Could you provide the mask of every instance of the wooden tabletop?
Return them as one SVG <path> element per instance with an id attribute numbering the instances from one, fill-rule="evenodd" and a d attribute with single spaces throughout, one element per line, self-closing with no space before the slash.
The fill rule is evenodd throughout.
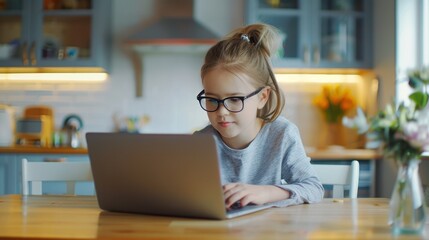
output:
<path id="1" fill-rule="evenodd" d="M 380 156 L 377 151 L 369 149 L 326 149 L 306 148 L 307 155 L 311 158 L 315 160 L 342 160 L 346 159 L 367 160 L 373 160 L 380 159 Z M 58 147 L 59 148 L 50 147 L 24 146 L 15 145 L 17 146 L 4 147 L 0 147 L 0 154 L 5 153 L 19 154 L 23 153 L 38 154 L 88 154 L 88 150 L 85 148 L 80 148 Z"/>
<path id="2" fill-rule="evenodd" d="M 232 239 L 358 239 L 388 239 L 393 238 L 388 223 L 388 199 L 373 198 L 347 199 L 341 200 L 325 199 L 322 203 L 314 204 L 307 204 L 282 208 L 274 208 L 229 220 L 212 220 L 155 216 L 136 214 L 105 212 L 99 209 L 95 197 L 87 196 L 35 196 L 23 197 L 19 195 L 0 196 L 0 239 L 9 238 L 17 239 L 21 238 L 72 239 L 196 239 L 211 239 L 215 240 Z M 418 236 L 401 236 L 396 239 L 425 239 L 428 235 Z M 426 225 L 426 232 L 429 232 L 429 225 Z"/>

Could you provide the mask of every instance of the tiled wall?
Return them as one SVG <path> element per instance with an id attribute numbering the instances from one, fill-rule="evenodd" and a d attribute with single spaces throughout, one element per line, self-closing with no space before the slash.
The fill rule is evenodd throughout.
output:
<path id="1" fill-rule="evenodd" d="M 127 116 L 139 116 L 148 115 L 151 119 L 144 132 L 166 132 L 189 133 L 207 123 L 205 113 L 200 109 L 195 95 L 202 89 L 199 77 L 199 66 L 202 60 L 202 56 L 189 55 L 171 55 L 167 56 L 157 55 L 148 57 L 144 64 L 143 89 L 143 96 L 139 98 L 135 97 L 134 75 L 130 72 L 119 72 L 113 71 L 107 81 L 100 83 L 75 83 L 29 82 L 24 83 L 0 82 L 0 103 L 7 104 L 15 107 L 17 118 L 21 115 L 24 108 L 29 105 L 46 105 L 52 107 L 54 111 L 54 122 L 57 129 L 62 127 L 62 121 L 67 114 L 75 113 L 82 117 L 85 131 L 113 131 L 115 126 L 113 119 L 114 115 Z"/>
<path id="2" fill-rule="evenodd" d="M 54 120 L 56 128 L 60 128 L 62 121 L 67 114 L 75 113 L 81 116 L 84 120 L 93 119 L 93 123 L 86 121 L 88 127 L 96 129 L 102 129 L 107 127 L 107 122 L 97 121 L 105 117 L 102 111 L 94 111 L 103 106 L 103 102 L 110 97 L 105 95 L 107 84 L 103 83 L 81 83 L 77 84 L 69 83 L 45 83 L 41 82 L 37 83 L 27 82 L 20 83 L 2 82 L 0 85 L 0 102 L 15 107 L 15 113 L 17 118 L 21 116 L 24 108 L 30 105 L 46 105 L 54 108 Z"/>
<path id="3" fill-rule="evenodd" d="M 377 106 L 376 102 L 377 94 L 375 90 L 371 91 L 370 85 L 376 81 L 371 73 L 361 74 L 362 75 L 348 74 L 298 74 L 286 75 L 283 77 L 279 77 L 281 87 L 285 94 L 285 108 L 283 115 L 296 124 L 299 128 L 303 141 L 306 146 L 317 147 L 326 147 L 326 141 L 331 133 L 332 129 L 328 129 L 328 125 L 324 118 L 321 111 L 313 104 L 313 99 L 321 93 L 323 86 L 335 84 L 340 84 L 349 89 L 358 106 L 364 109 L 370 115 L 375 113 Z M 356 148 L 363 147 L 365 138 L 357 134 L 356 130 L 343 127 L 338 134 L 342 135 L 341 145 L 350 148 Z M 346 114 L 352 118 L 355 114 L 355 109 Z"/>

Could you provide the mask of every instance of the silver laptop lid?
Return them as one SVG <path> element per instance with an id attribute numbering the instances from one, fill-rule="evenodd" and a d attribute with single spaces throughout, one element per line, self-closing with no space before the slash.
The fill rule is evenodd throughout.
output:
<path id="1" fill-rule="evenodd" d="M 97 197 L 100 208 L 109 211 L 115 211 L 162 215 L 222 219 L 227 218 L 226 214 L 215 142 L 211 135 L 151 134 L 103 133 L 87 133 L 86 137 Z"/>

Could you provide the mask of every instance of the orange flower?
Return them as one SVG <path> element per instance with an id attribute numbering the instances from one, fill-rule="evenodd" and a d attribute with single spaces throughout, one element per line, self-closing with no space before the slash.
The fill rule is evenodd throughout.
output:
<path id="1" fill-rule="evenodd" d="M 356 104 L 354 98 L 352 97 L 350 89 L 344 87 L 340 85 L 325 85 L 322 89 L 322 93 L 313 99 L 313 104 L 315 105 L 323 111 L 328 122 L 339 122 L 345 114 L 345 112 L 355 107 Z"/>
<path id="2" fill-rule="evenodd" d="M 317 97 L 313 100 L 313 102 L 314 104 L 322 109 L 327 109 L 329 107 L 329 103 L 326 98 L 322 97 L 323 96 L 319 96 Z"/>
<path id="3" fill-rule="evenodd" d="M 353 99 L 349 98 L 344 98 L 343 101 L 342 101 L 340 106 L 343 111 L 346 111 L 352 109 L 355 105 L 355 103 Z"/>

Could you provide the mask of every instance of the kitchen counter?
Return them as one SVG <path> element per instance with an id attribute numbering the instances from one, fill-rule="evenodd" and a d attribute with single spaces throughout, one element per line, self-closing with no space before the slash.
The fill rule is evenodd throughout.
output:
<path id="1" fill-rule="evenodd" d="M 312 159 L 317 160 L 343 160 L 347 159 L 358 160 L 377 160 L 382 159 L 381 155 L 375 150 L 369 149 L 356 149 L 334 148 L 320 149 L 312 148 L 306 148 L 306 152 L 308 156 Z"/>
<path id="2" fill-rule="evenodd" d="M 15 145 L 17 146 L 5 147 L 0 147 L 0 154 L 8 153 L 21 154 L 19 153 L 44 154 L 87 154 L 88 152 L 86 148 L 78 148 L 60 147 L 56 148 L 52 147 L 43 147 L 27 146 L 23 146 Z"/>

